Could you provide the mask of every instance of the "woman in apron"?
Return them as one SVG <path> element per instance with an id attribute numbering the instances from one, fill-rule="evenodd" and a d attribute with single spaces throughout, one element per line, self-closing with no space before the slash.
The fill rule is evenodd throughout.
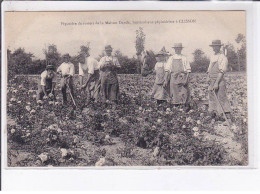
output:
<path id="1" fill-rule="evenodd" d="M 164 87 L 167 87 L 169 84 L 169 91 L 171 99 L 171 103 L 177 106 L 180 105 L 185 105 L 185 110 L 188 111 L 190 110 L 189 100 L 190 94 L 189 87 L 188 89 L 189 73 L 191 72 L 191 68 L 186 56 L 185 56 L 181 54 L 183 47 L 182 48 L 182 43 L 176 43 L 178 44 L 174 44 L 175 54 L 169 58 L 165 66 L 165 72 L 166 70 L 165 78 Z"/>
<path id="2" fill-rule="evenodd" d="M 157 63 L 155 65 L 154 70 L 156 74 L 155 82 L 153 88 L 152 92 L 151 97 L 157 100 L 157 103 L 158 105 L 163 103 L 167 102 L 167 101 L 169 97 L 168 93 L 164 87 L 163 86 L 165 74 L 165 69 L 164 67 L 166 63 L 166 58 L 168 55 L 167 53 L 163 48 L 156 56 Z"/>
<path id="3" fill-rule="evenodd" d="M 216 117 L 216 114 L 220 115 L 223 113 L 222 109 L 222 107 L 230 122 L 230 117 L 231 107 L 227 97 L 226 87 L 226 83 L 224 77 L 224 73 L 227 71 L 228 67 L 228 61 L 225 55 L 220 52 L 221 47 L 222 45 L 220 40 L 214 40 L 210 46 L 213 48 L 214 53 L 211 57 L 210 60 L 210 64 L 207 73 L 208 73 L 209 91 L 209 111 L 212 115 L 212 117 Z M 216 99 L 216 95 L 217 97 L 219 99 Z"/>
<path id="4" fill-rule="evenodd" d="M 87 88 L 88 94 L 88 98 L 91 100 L 98 101 L 99 99 L 100 84 L 99 77 L 100 79 L 99 72 L 99 66 L 98 61 L 91 57 L 90 57 L 89 53 L 85 53 L 87 54 L 82 54 L 82 60 L 79 64 L 79 79 L 81 87 L 81 89 L 83 89 Z M 87 79 L 85 84 L 83 84 L 83 79 L 85 75 Z"/>

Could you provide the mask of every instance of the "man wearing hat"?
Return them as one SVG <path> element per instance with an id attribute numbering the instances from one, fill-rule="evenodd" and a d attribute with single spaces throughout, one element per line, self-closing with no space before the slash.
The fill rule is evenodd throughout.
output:
<path id="1" fill-rule="evenodd" d="M 213 118 L 214 117 L 215 117 L 217 112 L 220 116 L 221 115 L 223 111 L 222 112 L 220 105 L 219 107 L 219 102 L 223 108 L 224 111 L 229 119 L 230 121 L 230 115 L 231 109 L 230 104 L 227 97 L 226 88 L 226 84 L 224 79 L 224 75 L 225 73 L 228 69 L 228 62 L 227 58 L 220 50 L 223 45 L 220 40 L 213 40 L 211 45 L 208 45 L 213 48 L 214 53 L 210 58 L 210 62 L 209 67 L 207 73 L 208 73 L 209 91 L 209 112 L 211 112 Z M 216 95 L 218 98 L 219 99 L 216 99 Z M 215 97 L 214 91 L 216 93 Z"/>
<path id="2" fill-rule="evenodd" d="M 108 100 L 114 102 L 114 103 L 118 103 L 119 91 L 119 85 L 116 71 L 119 67 L 120 69 L 120 65 L 117 58 L 112 56 L 112 49 L 111 45 L 107 45 L 106 47 L 105 45 L 105 54 L 107 55 L 101 58 L 99 63 L 100 67 L 100 72 L 101 88 L 101 92 L 102 98 L 104 101 Z"/>
<path id="3" fill-rule="evenodd" d="M 55 88 L 56 80 L 56 74 L 54 71 L 54 66 L 52 65 L 47 65 L 46 68 L 46 70 L 41 73 L 40 77 L 40 81 L 38 86 L 37 97 L 37 102 L 38 100 L 47 99 L 55 99 L 54 88 Z"/>
<path id="4" fill-rule="evenodd" d="M 61 74 L 62 77 L 61 82 L 61 89 L 63 97 L 63 104 L 66 104 L 67 102 L 67 97 L 66 92 L 67 86 L 67 84 L 70 89 L 72 95 L 74 98 L 73 85 L 73 77 L 75 73 L 75 71 L 74 64 L 70 62 L 70 55 L 68 54 L 66 54 L 63 56 L 64 62 L 58 67 L 57 72 L 57 73 Z"/>
<path id="5" fill-rule="evenodd" d="M 168 95 L 167 89 L 164 87 L 163 88 L 165 73 L 165 65 L 167 60 L 168 54 L 163 46 L 162 50 L 155 55 L 157 62 L 155 65 L 154 70 L 156 74 L 155 82 L 153 87 L 152 94 L 152 98 L 156 99 L 158 105 L 163 103 L 166 102 L 167 102 L 169 96 Z"/>
<path id="6" fill-rule="evenodd" d="M 185 105 L 187 112 L 190 108 L 189 103 L 189 87 L 188 89 L 189 74 L 191 71 L 190 63 L 187 59 L 187 57 L 181 54 L 183 48 L 182 43 L 175 43 L 173 47 L 175 51 L 175 55 L 174 53 L 168 60 L 165 66 L 165 69 L 166 73 L 165 78 L 164 87 L 167 87 L 169 84 L 169 91 L 171 99 L 171 102 L 175 105 L 181 105 L 181 104 Z"/>
<path id="7" fill-rule="evenodd" d="M 86 89 L 88 90 L 90 99 L 94 100 L 98 100 L 99 94 L 99 89 L 100 85 L 99 80 L 99 64 L 97 60 L 91 57 L 89 53 L 81 53 L 81 56 L 83 60 L 79 63 L 79 80 L 81 88 L 82 89 L 88 88 Z M 83 79 L 85 75 L 87 78 L 86 82 L 87 83 L 83 84 Z"/>

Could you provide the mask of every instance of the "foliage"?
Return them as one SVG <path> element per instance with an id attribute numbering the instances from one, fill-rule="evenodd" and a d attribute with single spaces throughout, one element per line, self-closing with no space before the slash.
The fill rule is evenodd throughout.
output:
<path id="1" fill-rule="evenodd" d="M 138 97 L 140 85 L 136 82 L 137 75 L 120 75 L 120 104 L 115 106 L 109 103 L 90 103 L 84 109 L 61 105 L 61 93 L 59 84 L 56 92 L 57 96 L 57 102 L 45 101 L 36 104 L 36 95 L 37 83 L 32 84 L 32 80 L 25 76 L 18 77 L 9 81 L 8 85 L 7 100 L 8 117 L 16 122 L 9 122 L 7 130 L 8 138 L 8 150 L 9 166 L 86 166 L 93 166 L 103 157 L 107 163 L 103 165 L 134 165 L 138 166 L 159 165 L 228 165 L 233 162 L 236 166 L 241 164 L 230 158 L 222 144 L 206 138 L 215 134 L 217 122 L 212 123 L 205 107 L 197 105 L 201 100 L 205 100 L 207 92 L 206 76 L 199 74 L 192 74 L 190 82 L 192 110 L 187 113 L 183 112 L 183 107 L 174 107 L 168 103 L 163 106 L 157 106 L 154 100 L 150 99 L 149 93 L 154 82 L 154 76 L 150 75 L 144 78 L 142 89 L 142 98 Z M 245 87 L 244 76 L 238 75 L 228 75 L 227 80 L 227 86 L 229 98 L 234 112 L 232 119 L 243 128 L 244 133 L 238 137 L 247 137 L 247 122 L 242 118 L 247 116 L 246 102 L 247 94 Z M 30 156 L 17 164 L 15 161 L 12 150 L 21 153 L 26 153 Z M 75 98 L 78 107 L 82 107 L 84 100 L 84 95 L 76 89 Z M 245 143 L 243 149 L 247 148 Z"/>
<path id="2" fill-rule="evenodd" d="M 138 31 L 137 29 L 136 32 L 136 43 L 135 41 L 136 54 L 137 56 L 141 54 L 144 50 L 145 46 L 145 38 L 146 36 L 143 31 L 143 28 L 139 27 Z"/>
<path id="3" fill-rule="evenodd" d="M 192 73 L 193 72 L 206 72 L 208 68 L 210 61 L 204 54 L 204 52 L 200 49 L 196 49 L 193 54 L 194 58 L 193 62 L 191 62 Z"/>
<path id="4" fill-rule="evenodd" d="M 48 49 L 46 49 L 43 51 L 45 55 L 46 65 L 50 64 L 55 66 L 57 69 L 57 67 L 61 62 L 62 58 L 61 60 L 61 54 L 58 52 L 57 47 L 56 45 L 52 44 L 51 43 L 48 47 Z"/>

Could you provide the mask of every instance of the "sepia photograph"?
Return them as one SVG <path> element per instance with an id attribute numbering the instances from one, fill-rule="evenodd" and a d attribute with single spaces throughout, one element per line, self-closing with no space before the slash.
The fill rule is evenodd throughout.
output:
<path id="1" fill-rule="evenodd" d="M 248 141 L 247 68 L 246 11 L 220 11 L 91 11 L 27 12 L 19 11 L 5 12 L 4 24 L 6 64 L 6 117 L 7 167 L 136 167 L 175 167 L 183 166 L 232 167 L 249 166 Z"/>

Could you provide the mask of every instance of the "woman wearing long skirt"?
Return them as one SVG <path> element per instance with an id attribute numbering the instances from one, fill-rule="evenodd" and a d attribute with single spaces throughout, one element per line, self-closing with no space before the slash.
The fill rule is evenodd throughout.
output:
<path id="1" fill-rule="evenodd" d="M 79 63 L 79 79 L 81 87 L 81 89 L 83 89 L 87 88 L 88 94 L 89 99 L 92 100 L 98 101 L 100 94 L 100 87 L 99 76 L 100 78 L 99 71 L 99 66 L 98 61 L 91 57 L 90 56 L 89 54 L 84 54 L 83 56 L 84 60 L 83 61 Z M 85 75 L 87 78 L 86 82 L 87 83 L 83 84 L 83 79 Z"/>

